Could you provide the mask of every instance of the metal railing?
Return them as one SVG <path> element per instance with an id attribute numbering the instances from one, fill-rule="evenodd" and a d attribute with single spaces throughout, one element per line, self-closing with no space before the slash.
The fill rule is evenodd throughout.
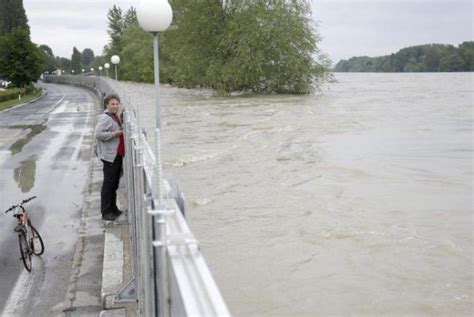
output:
<path id="1" fill-rule="evenodd" d="M 115 302 L 135 301 L 138 303 L 137 314 L 145 316 L 231 316 L 199 249 L 199 245 L 189 228 L 184 217 L 183 197 L 173 184 L 162 177 L 160 157 L 156 158 L 144 134 L 133 102 L 127 97 L 124 114 L 124 129 L 126 152 L 124 163 L 124 175 L 126 183 L 126 191 L 133 266 L 132 271 L 132 278 L 115 297 Z M 105 95 L 112 93 L 124 96 L 115 81 L 98 77 L 74 76 L 46 76 L 44 81 L 79 86 L 90 89 L 102 100 Z M 155 153 L 160 153 L 160 133 L 157 129 L 155 142 L 157 147 Z"/>

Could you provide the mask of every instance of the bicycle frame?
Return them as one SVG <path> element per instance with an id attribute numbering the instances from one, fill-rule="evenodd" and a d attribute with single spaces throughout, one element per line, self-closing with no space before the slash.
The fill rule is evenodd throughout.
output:
<path id="1" fill-rule="evenodd" d="M 7 213 L 13 210 L 13 215 L 17 220 L 17 224 L 13 231 L 18 234 L 21 257 L 21 259 L 27 271 L 31 271 L 32 267 L 32 262 L 31 258 L 33 254 L 38 256 L 44 253 L 44 244 L 42 239 L 38 231 L 34 227 L 31 222 L 28 216 L 27 211 L 23 206 L 26 203 L 37 197 L 34 196 L 27 199 L 16 205 L 12 206 L 4 212 Z"/>
<path id="2" fill-rule="evenodd" d="M 17 223 L 18 223 L 14 230 L 16 232 L 20 234 L 23 232 L 26 234 L 28 234 L 28 230 L 27 229 L 29 225 L 29 219 L 26 211 L 24 207 L 20 206 L 16 207 L 19 208 L 21 208 L 21 211 L 13 215 L 17 218 Z"/>

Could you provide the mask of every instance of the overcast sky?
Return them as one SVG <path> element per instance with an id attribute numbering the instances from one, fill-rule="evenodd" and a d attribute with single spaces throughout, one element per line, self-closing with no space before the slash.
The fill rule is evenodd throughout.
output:
<path id="1" fill-rule="evenodd" d="M 472 0 L 312 0 L 313 16 L 318 25 L 318 29 L 322 39 L 319 47 L 335 62 L 355 56 L 375 56 L 386 55 L 408 46 L 431 43 L 443 43 L 457 45 L 462 41 L 473 41 L 473 18 L 474 14 Z M 108 41 L 106 12 L 115 4 L 121 7 L 124 11 L 131 6 L 136 6 L 139 0 L 78 0 L 74 1 L 56 0 L 23 0 L 31 31 L 32 41 L 38 44 L 46 44 L 52 48 L 54 55 L 71 58 L 73 45 L 81 51 L 86 48 L 90 48 L 98 55 L 102 54 L 103 47 Z"/>

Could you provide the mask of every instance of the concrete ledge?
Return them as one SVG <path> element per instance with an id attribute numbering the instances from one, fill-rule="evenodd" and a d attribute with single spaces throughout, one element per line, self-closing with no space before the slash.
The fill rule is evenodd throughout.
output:
<path id="1" fill-rule="evenodd" d="M 103 299 L 108 295 L 116 293 L 120 288 L 123 282 L 123 246 L 121 228 L 116 226 L 115 226 L 105 228 L 104 254 L 101 295 Z"/>
<path id="2" fill-rule="evenodd" d="M 120 309 L 125 309 L 127 313 L 123 316 L 135 316 L 136 302 L 115 302 L 115 298 L 124 285 L 124 281 L 130 278 L 131 273 L 129 259 L 129 241 L 128 231 L 127 212 L 125 211 L 115 222 L 106 222 L 104 225 L 104 253 L 102 277 L 102 283 L 101 296 L 104 312 L 109 310 L 117 313 Z M 123 184 L 121 182 L 117 195 L 117 204 L 120 209 L 124 211 L 125 201 L 125 192 Z"/>
<path id="3" fill-rule="evenodd" d="M 128 316 L 127 314 L 127 310 L 124 308 L 120 309 L 114 309 L 101 311 L 100 316 L 101 317 L 124 317 Z"/>

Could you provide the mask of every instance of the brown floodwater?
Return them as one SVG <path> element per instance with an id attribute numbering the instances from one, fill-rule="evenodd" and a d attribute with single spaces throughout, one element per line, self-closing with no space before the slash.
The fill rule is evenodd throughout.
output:
<path id="1" fill-rule="evenodd" d="M 338 83 L 328 87 L 320 94 L 305 96 L 278 95 L 217 97 L 207 90 L 190 90 L 162 87 L 161 91 L 164 170 L 174 176 L 187 198 L 187 216 L 191 229 L 201 243 L 201 249 L 231 311 L 236 316 L 308 316 L 353 315 L 471 316 L 473 306 L 473 73 L 433 74 L 337 74 Z M 152 141 L 154 121 L 154 92 L 152 84 L 120 83 L 125 103 L 138 105 L 142 124 Z"/>

